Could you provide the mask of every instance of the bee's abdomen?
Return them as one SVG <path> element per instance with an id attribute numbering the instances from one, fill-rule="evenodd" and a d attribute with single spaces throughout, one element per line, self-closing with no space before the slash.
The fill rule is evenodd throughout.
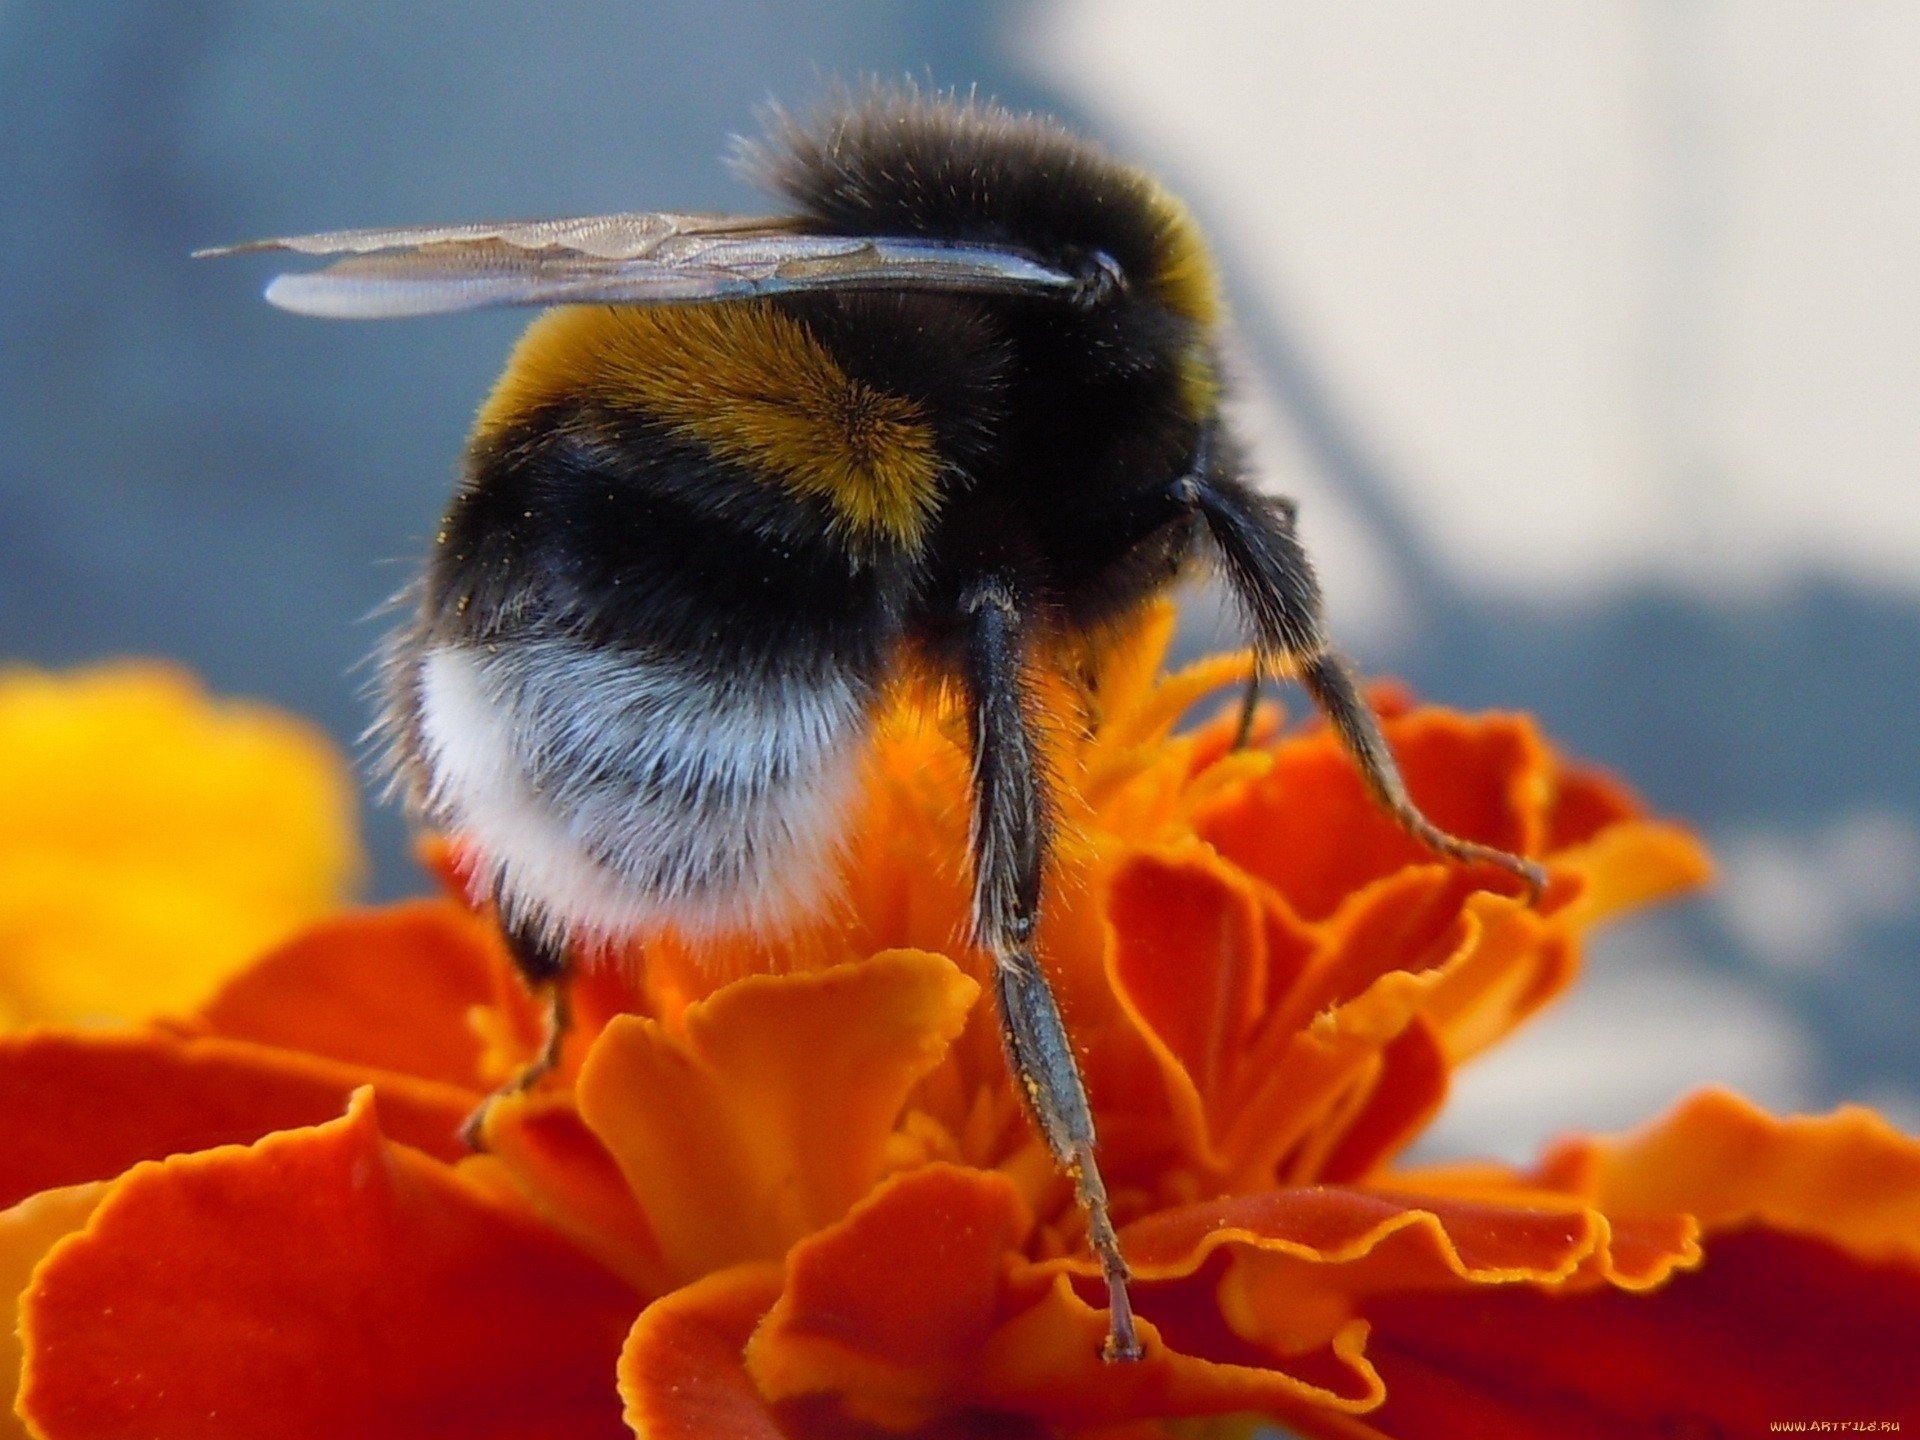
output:
<path id="1" fill-rule="evenodd" d="M 427 813 L 461 840 L 479 864 L 475 887 L 499 900 L 511 919 L 561 938 L 616 937 L 668 923 L 691 935 L 774 928 L 809 911 L 828 890 L 864 747 L 871 694 L 858 677 L 840 672 L 723 675 L 663 658 L 552 639 L 495 649 L 458 643 L 429 645 L 417 653 L 415 739 Z"/>
<path id="2" fill-rule="evenodd" d="M 797 495 L 642 414 L 575 405 L 547 409 L 481 438 L 427 570 L 420 614 L 390 666 L 390 712 L 402 770 L 426 820 L 458 838 L 476 861 L 475 894 L 498 899 L 515 922 L 563 938 L 622 935 L 667 924 L 693 934 L 776 928 L 824 894 L 864 747 L 873 700 L 898 642 L 909 568 L 901 558 L 852 552 L 833 535 L 823 498 Z"/>
<path id="3" fill-rule="evenodd" d="M 428 622 L 438 633 L 489 642 L 560 632 L 605 646 L 668 654 L 725 671 L 748 659 L 768 666 L 877 668 L 908 573 L 904 560 L 887 554 L 856 555 L 832 531 L 827 501 L 788 493 L 642 414 L 581 406 L 545 412 L 475 445 L 468 483 L 456 498 L 427 570 L 424 599 Z"/>

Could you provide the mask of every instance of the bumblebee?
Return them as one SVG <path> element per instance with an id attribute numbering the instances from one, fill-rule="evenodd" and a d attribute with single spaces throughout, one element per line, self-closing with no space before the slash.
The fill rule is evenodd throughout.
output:
<path id="1" fill-rule="evenodd" d="M 1262 670 L 1297 676 L 1327 717 L 1379 804 L 1437 854 L 1502 867 L 1537 892 L 1541 874 L 1527 861 L 1444 834 L 1417 811 L 1351 672 L 1324 635 L 1319 591 L 1287 503 L 1254 488 L 1244 450 L 1221 420 L 1220 303 L 1212 261 L 1191 216 L 1157 182 L 1048 120 L 980 103 L 875 87 L 803 122 L 777 114 L 764 142 L 743 148 L 745 168 L 787 204 L 778 218 L 637 214 L 517 224 L 338 232 L 234 247 L 345 256 L 326 269 L 276 278 L 266 296 L 283 308 L 324 317 L 377 318 L 502 305 L 545 305 L 480 411 L 460 483 L 383 671 L 393 758 L 421 817 L 460 839 L 475 859 L 475 899 L 493 902 L 520 972 L 551 1008 L 546 1051 L 508 1088 L 531 1086 L 555 1061 L 570 966 L 597 943 L 668 927 L 689 936 L 780 928 L 826 895 L 882 690 L 907 666 L 942 680 L 965 701 L 972 747 L 972 926 L 991 963 L 1007 1057 L 1054 1159 L 1073 1178 L 1110 1291 L 1109 1360 L 1140 1354 L 1082 1078 L 1033 940 L 1045 896 L 1051 825 L 1035 676 L 1119 625 L 1205 553 L 1240 606 L 1257 658 L 1243 719 Z"/>

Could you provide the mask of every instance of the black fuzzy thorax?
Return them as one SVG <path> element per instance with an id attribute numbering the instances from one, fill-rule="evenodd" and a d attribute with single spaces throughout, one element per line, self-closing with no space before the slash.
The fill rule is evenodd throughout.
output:
<path id="1" fill-rule="evenodd" d="M 1097 252 L 1117 264 L 1125 285 L 1097 303 L 919 293 L 808 293 L 777 300 L 853 378 L 911 401 L 933 434 L 941 464 L 939 503 L 913 544 L 850 547 L 829 506 L 718 455 L 638 409 L 582 400 L 551 404 L 477 437 L 426 577 L 422 622 L 431 637 L 489 644 L 559 635 L 729 674 L 834 672 L 876 685 L 902 642 L 916 644 L 944 668 L 955 666 L 962 596 L 985 575 L 1008 585 L 1036 625 L 1073 634 L 1119 618 L 1170 581 L 1191 547 L 1192 526 L 1154 503 L 1191 463 L 1206 425 L 1181 377 L 1207 343 L 1196 322 L 1167 303 L 1157 280 L 1169 246 L 1150 181 L 1051 123 L 987 108 L 881 93 L 809 130 L 786 124 L 753 161 L 769 184 L 801 208 L 800 224 L 850 233 L 924 236 L 1015 245 L 1063 265 Z"/>
<path id="2" fill-rule="evenodd" d="M 1187 469 L 1207 424 L 1182 378 L 1210 343 L 1194 319 L 1177 311 L 1164 280 L 1176 245 L 1167 210 L 1149 178 L 1045 118 L 881 88 L 812 124 L 777 118 L 770 141 L 744 152 L 749 173 L 797 205 L 802 223 L 832 233 L 904 235 L 1009 245 L 1072 269 L 1098 253 L 1118 265 L 1124 290 L 1084 308 L 1048 298 L 943 297 L 926 305 L 970 316 L 970 329 L 995 341 L 993 404 L 968 411 L 991 443 L 956 465 L 922 555 L 909 629 L 936 641 L 949 627 L 957 597 L 970 578 L 990 569 L 1008 575 L 1033 611 L 1070 629 L 1096 628 L 1167 584 L 1190 546 L 1188 523 L 1151 523 L 1152 498 Z M 980 355 L 933 346 L 916 359 L 922 373 L 948 371 L 939 382 L 917 384 L 941 416 L 945 397 L 978 397 L 986 387 L 961 372 Z M 805 297 L 794 306 L 840 355 L 858 349 L 856 333 L 824 321 L 822 297 Z"/>
<path id="3" fill-rule="evenodd" d="M 1150 284 L 1166 261 L 1172 238 L 1152 180 L 1047 117 L 1011 112 L 986 102 L 926 96 L 913 90 L 877 87 L 841 102 L 809 122 L 775 112 L 766 141 L 741 146 L 739 166 L 752 180 L 789 201 L 807 228 L 828 234 L 922 236 L 1016 247 L 1068 268 L 1092 251 L 1105 251 L 1136 284 Z"/>

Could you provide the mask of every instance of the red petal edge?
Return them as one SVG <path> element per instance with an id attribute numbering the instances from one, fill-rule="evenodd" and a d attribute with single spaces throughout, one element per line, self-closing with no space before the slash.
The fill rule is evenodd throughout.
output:
<path id="1" fill-rule="evenodd" d="M 371 1093 L 362 1090 L 341 1120 L 141 1167 L 123 1177 L 83 1231 L 62 1241 L 41 1265 L 23 1300 L 24 1369 L 19 1410 L 46 1440 L 109 1440 L 191 1435 L 204 1440 L 402 1440 L 433 1432 L 481 1440 L 576 1440 L 624 1435 L 613 1383 L 620 1346 L 639 1302 L 630 1291 L 536 1223 L 460 1179 L 450 1168 L 382 1138 Z"/>

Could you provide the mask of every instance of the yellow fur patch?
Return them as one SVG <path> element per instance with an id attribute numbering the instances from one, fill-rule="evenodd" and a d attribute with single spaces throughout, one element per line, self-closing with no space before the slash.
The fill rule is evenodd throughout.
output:
<path id="1" fill-rule="evenodd" d="M 803 325 L 766 303 L 742 302 L 685 307 L 566 307 L 543 314 L 526 332 L 478 417 L 477 432 L 485 436 L 544 404 L 575 397 L 641 412 L 725 458 L 764 474 L 794 494 L 827 500 L 854 545 L 888 541 L 914 549 L 924 535 L 938 499 L 939 460 L 932 431 L 916 403 L 852 379 Z"/>
<path id="2" fill-rule="evenodd" d="M 1197 223 L 1184 204 L 1149 178 L 1147 198 L 1158 228 L 1158 252 L 1154 283 L 1167 306 L 1195 324 L 1203 336 L 1217 325 L 1224 311 L 1217 272 Z M 1193 416 L 1211 415 L 1220 403 L 1221 387 L 1210 345 L 1204 340 L 1179 358 L 1179 381 L 1184 404 Z"/>
<path id="3" fill-rule="evenodd" d="M 1182 201 L 1149 179 L 1147 199 L 1158 229 L 1159 251 L 1154 281 L 1169 307 L 1206 331 L 1217 324 L 1223 311 L 1217 270 L 1196 221 Z"/>
<path id="4" fill-rule="evenodd" d="M 1212 353 L 1205 347 L 1197 345 L 1188 350 L 1179 358 L 1177 376 L 1183 403 L 1187 413 L 1195 417 L 1212 416 L 1219 407 L 1223 389 Z"/>

